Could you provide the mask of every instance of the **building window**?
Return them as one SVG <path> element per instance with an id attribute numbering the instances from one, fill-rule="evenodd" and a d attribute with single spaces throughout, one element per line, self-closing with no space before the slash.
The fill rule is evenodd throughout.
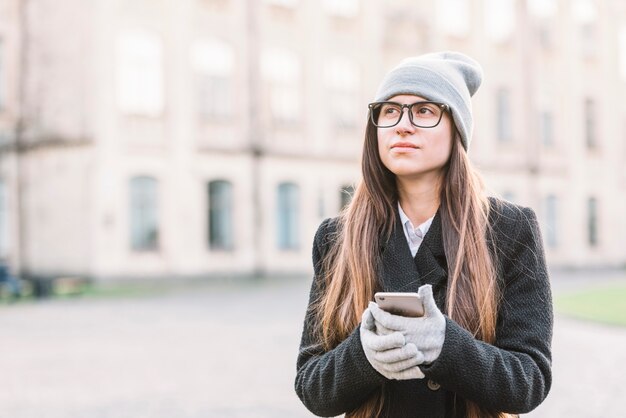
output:
<path id="1" fill-rule="evenodd" d="M 157 180 L 151 177 L 143 176 L 139 176 L 130 179 L 130 220 L 131 248 L 134 250 L 156 250 L 159 245 L 158 202 L 158 184 Z"/>
<path id="2" fill-rule="evenodd" d="M 528 9 L 531 13 L 537 17 L 542 18 L 548 18 L 552 17 L 556 15 L 558 11 L 558 0 L 527 0 Z"/>
<path id="3" fill-rule="evenodd" d="M 228 250 L 232 250 L 234 246 L 233 231 L 233 198 L 232 185 L 229 181 L 218 180 L 212 181 L 208 184 L 208 202 L 209 210 L 208 229 L 209 245 L 211 249 Z"/>
<path id="4" fill-rule="evenodd" d="M 278 247 L 282 250 L 295 250 L 299 248 L 299 236 L 298 232 L 299 226 L 299 188 L 296 184 L 290 183 L 281 183 L 278 187 L 278 208 L 277 212 L 278 240 Z"/>
<path id="5" fill-rule="evenodd" d="M 485 13 L 486 33 L 489 39 L 496 43 L 502 43 L 509 40 L 515 29 L 516 18 L 515 9 L 515 0 L 485 0 Z"/>
<path id="6" fill-rule="evenodd" d="M 584 128 L 586 145 L 588 149 L 596 149 L 598 144 L 597 145 L 596 128 L 596 106 L 594 100 L 587 98 L 584 103 L 584 114 L 583 118 L 585 125 L 585 130 Z"/>
<path id="7" fill-rule="evenodd" d="M 328 14 L 339 17 L 349 18 L 353 18 L 357 16 L 359 11 L 359 0 L 324 0 L 323 3 L 324 9 Z"/>
<path id="8" fill-rule="evenodd" d="M 318 217 L 322 220 L 325 216 L 325 200 L 324 191 L 322 188 L 319 192 L 317 201 L 318 211 Z"/>
<path id="9" fill-rule="evenodd" d="M 119 109 L 124 113 L 143 116 L 156 117 L 161 115 L 164 107 L 163 86 L 163 62 L 161 41 L 156 34 L 141 30 L 129 30 L 120 34 L 117 41 L 116 84 L 117 101 Z"/>
<path id="10" fill-rule="evenodd" d="M 540 113 L 540 133 L 541 141 L 545 147 L 551 147 L 554 145 L 553 130 L 553 119 L 552 112 L 544 111 Z"/>
<path id="11" fill-rule="evenodd" d="M 359 110 L 360 71 L 356 62 L 347 58 L 341 57 L 337 57 L 327 60 L 325 75 L 326 83 L 330 91 L 326 105 L 330 112 L 331 119 L 335 126 L 342 128 L 353 128 L 358 125 L 361 114 Z"/>
<path id="12" fill-rule="evenodd" d="M 512 126 L 510 96 L 509 90 L 505 88 L 500 88 L 497 92 L 496 98 L 497 114 L 496 120 L 497 124 L 497 137 L 499 141 L 504 142 L 512 141 Z"/>
<path id="13" fill-rule="evenodd" d="M 537 31 L 537 37 L 542 48 L 546 50 L 553 48 L 554 44 L 554 32 L 553 34 L 554 29 L 551 25 L 545 22 L 539 22 L 536 29 Z"/>
<path id="14" fill-rule="evenodd" d="M 265 50 L 262 56 L 261 63 L 261 71 L 268 90 L 269 109 L 270 109 L 272 120 L 278 124 L 293 124 L 298 122 L 302 117 L 301 92 L 301 65 L 298 56 L 294 53 L 287 50 L 274 48 Z"/>
<path id="15" fill-rule="evenodd" d="M 594 247 L 598 245 L 598 206 L 596 198 L 589 198 L 587 204 L 588 208 L 588 242 L 589 246 Z"/>
<path id="16" fill-rule="evenodd" d="M 8 195 L 5 181 L 0 180 L 0 257 L 5 257 L 8 255 L 9 249 L 10 236 L 9 231 L 9 216 Z"/>
<path id="17" fill-rule="evenodd" d="M 466 37 L 469 33 L 471 21 L 470 20 L 471 13 L 469 0 L 440 0 L 436 2 L 437 25 L 445 34 L 459 38 Z"/>
<path id="18" fill-rule="evenodd" d="M 351 185 L 345 185 L 341 188 L 340 193 L 340 210 L 342 210 L 348 206 L 352 199 L 354 194 L 354 187 Z"/>
<path id="19" fill-rule="evenodd" d="M 198 41 L 193 44 L 191 51 L 191 58 L 194 75 L 197 112 L 203 118 L 221 118 L 231 116 L 233 112 L 232 93 L 234 65 L 234 50 L 230 45 L 222 41 L 214 39 Z"/>
<path id="20" fill-rule="evenodd" d="M 597 25 L 596 22 L 598 18 L 598 12 L 595 0 L 574 0 L 570 2 L 571 8 L 571 12 L 574 22 L 578 24 L 579 35 L 579 39 L 576 43 L 579 47 L 583 56 L 590 57 L 597 53 L 598 47 Z"/>
<path id="21" fill-rule="evenodd" d="M 558 244 L 558 229 L 557 222 L 558 216 L 557 197 L 553 195 L 547 195 L 545 202 L 546 230 L 547 234 L 547 245 L 552 248 L 556 248 Z"/>
<path id="22" fill-rule="evenodd" d="M 597 20 L 598 16 L 598 12 L 597 7 L 594 0 L 574 0 L 570 2 L 571 8 L 571 13 L 573 18 L 576 23 L 583 25 L 587 25 L 592 24 Z"/>

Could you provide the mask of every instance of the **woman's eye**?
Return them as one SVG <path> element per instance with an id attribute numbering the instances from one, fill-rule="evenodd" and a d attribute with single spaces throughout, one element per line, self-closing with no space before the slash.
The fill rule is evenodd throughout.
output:
<path id="1" fill-rule="evenodd" d="M 430 108 L 426 107 L 422 107 L 418 109 L 418 113 L 421 114 L 425 115 L 428 114 L 432 114 L 434 113 Z"/>

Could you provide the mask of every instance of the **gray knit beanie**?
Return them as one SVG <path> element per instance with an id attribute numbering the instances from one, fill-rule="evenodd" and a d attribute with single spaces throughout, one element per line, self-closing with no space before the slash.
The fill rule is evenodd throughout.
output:
<path id="1" fill-rule="evenodd" d="M 403 94 L 417 95 L 429 100 L 445 103 L 450 107 L 454 123 L 460 134 L 464 148 L 468 150 L 472 135 L 473 123 L 471 104 L 471 97 L 477 90 L 481 84 L 483 71 L 479 63 L 462 53 L 450 51 L 431 53 L 405 59 L 385 76 L 378 89 L 374 101 L 385 101 L 396 95 Z"/>

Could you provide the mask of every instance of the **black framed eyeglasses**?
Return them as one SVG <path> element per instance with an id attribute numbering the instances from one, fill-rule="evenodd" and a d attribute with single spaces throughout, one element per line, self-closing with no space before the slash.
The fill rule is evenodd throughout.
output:
<path id="1" fill-rule="evenodd" d="M 439 124 L 445 111 L 449 110 L 449 106 L 445 104 L 431 101 L 420 101 L 410 104 L 402 104 L 395 102 L 385 101 L 383 102 L 375 102 L 368 105 L 371 121 L 376 127 L 385 128 L 393 127 L 399 123 L 402 117 L 405 107 L 408 111 L 409 119 L 414 126 L 424 128 L 433 128 Z"/>

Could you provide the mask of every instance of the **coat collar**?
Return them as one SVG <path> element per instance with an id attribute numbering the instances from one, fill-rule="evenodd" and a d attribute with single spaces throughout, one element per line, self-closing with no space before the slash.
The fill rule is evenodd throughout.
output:
<path id="1" fill-rule="evenodd" d="M 382 244 L 380 266 L 380 283 L 383 291 L 408 292 L 416 292 L 422 284 L 432 284 L 434 288 L 445 281 L 447 274 L 445 269 L 446 263 L 442 237 L 441 219 L 439 209 L 437 212 L 427 233 L 414 259 L 412 256 L 404 233 L 399 214 L 396 207 L 396 220 L 390 238 Z"/>

